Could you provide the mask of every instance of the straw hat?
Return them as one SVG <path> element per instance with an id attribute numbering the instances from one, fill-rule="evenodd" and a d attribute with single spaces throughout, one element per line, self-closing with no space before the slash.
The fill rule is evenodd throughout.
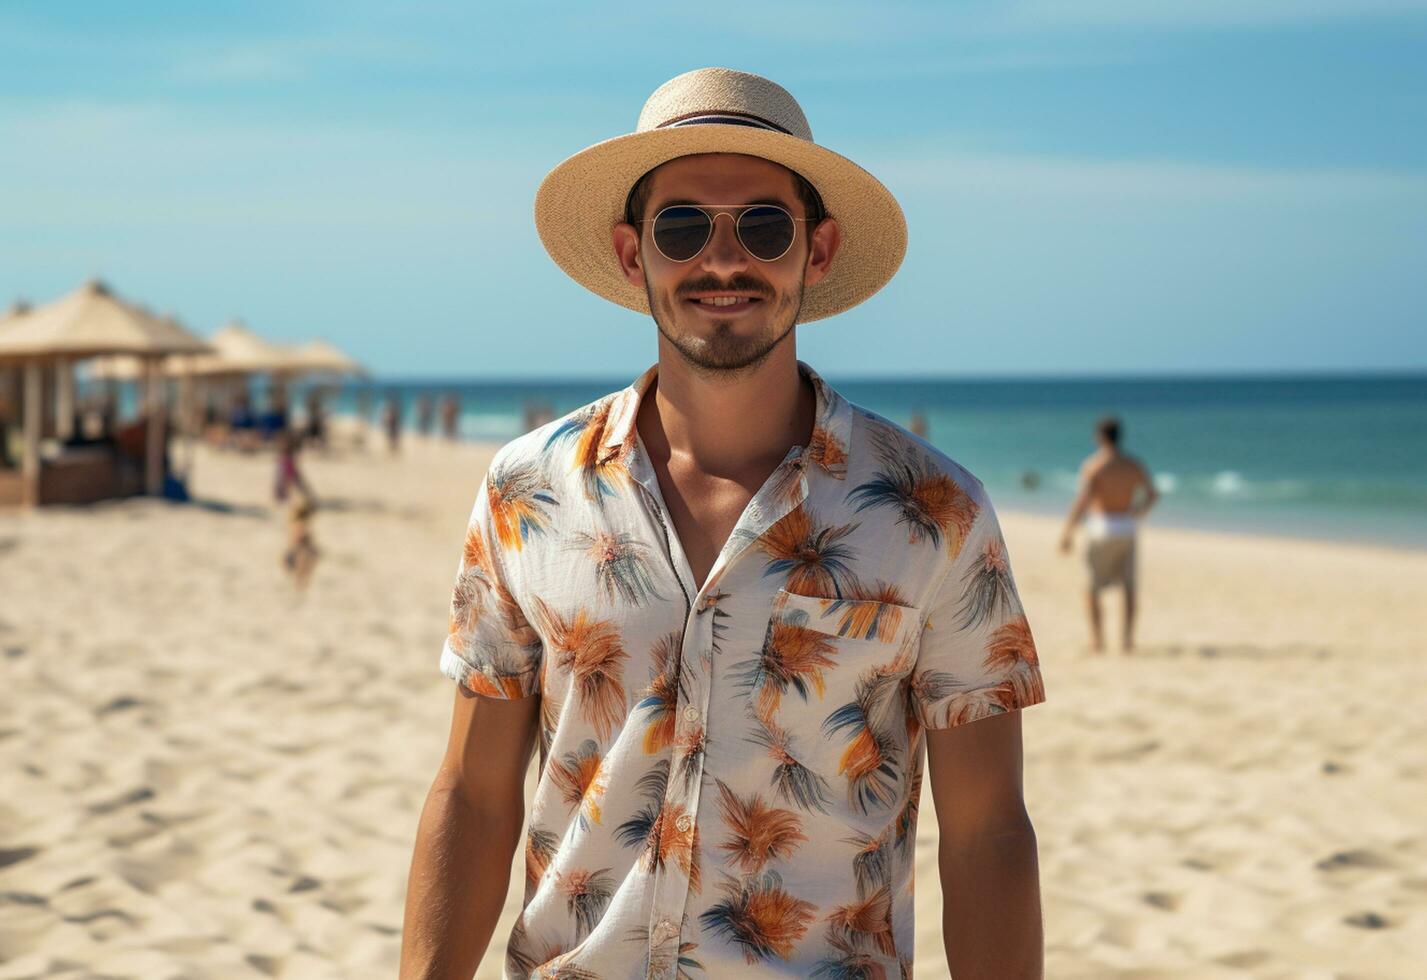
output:
<path id="1" fill-rule="evenodd" d="M 817 189 L 828 215 L 838 221 L 844 239 L 827 277 L 805 291 L 799 322 L 806 322 L 834 315 L 867 299 L 891 279 L 906 252 L 906 225 L 896 198 L 874 177 L 844 157 L 813 142 L 811 130 L 801 108 L 788 91 L 761 76 L 720 68 L 707 68 L 682 74 L 660 86 L 644 104 L 635 132 L 595 144 L 562 162 L 546 176 L 536 195 L 535 220 L 543 244 L 556 263 L 575 280 L 598 295 L 636 311 L 649 313 L 646 292 L 626 281 L 612 246 L 612 227 L 623 221 L 627 197 L 635 182 L 648 171 L 676 157 L 708 153 L 740 153 L 767 159 L 797 172 Z"/>

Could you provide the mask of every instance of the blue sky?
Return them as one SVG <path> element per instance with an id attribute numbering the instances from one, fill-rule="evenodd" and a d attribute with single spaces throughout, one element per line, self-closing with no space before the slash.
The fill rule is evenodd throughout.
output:
<path id="1" fill-rule="evenodd" d="M 51 300 L 92 274 L 207 333 L 235 315 L 277 340 L 327 336 L 386 376 L 632 376 L 655 356 L 653 323 L 589 295 L 563 277 L 541 248 L 530 217 L 534 190 L 549 167 L 588 144 L 632 129 L 643 99 L 666 78 L 697 66 L 724 65 L 772 76 L 799 97 L 818 139 L 876 173 L 902 201 L 911 228 L 908 260 L 884 292 L 849 313 L 799 329 L 799 354 L 832 375 L 1080 374 L 1427 368 L 1427 0 L 1006 0 L 1002 2 L 659 5 L 408 3 L 0 2 L 0 299 Z"/>

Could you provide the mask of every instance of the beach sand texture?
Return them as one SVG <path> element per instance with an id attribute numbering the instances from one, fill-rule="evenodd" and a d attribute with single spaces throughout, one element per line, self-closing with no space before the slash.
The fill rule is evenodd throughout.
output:
<path id="1" fill-rule="evenodd" d="M 204 504 L 177 507 L 145 500 L 0 518 L 0 977 L 395 977 L 406 873 L 419 809 L 444 745 L 454 688 L 436 669 L 465 521 L 490 448 L 412 442 L 398 461 L 382 453 L 306 459 L 307 476 L 327 502 L 314 527 L 323 555 L 307 602 L 296 606 L 279 570 L 283 518 L 270 505 L 272 458 L 199 453 L 194 488 Z M 1427 976 L 1427 664 L 1422 655 L 1427 554 L 1151 528 L 1143 540 L 1141 649 L 1133 659 L 1085 655 L 1080 561 L 1055 553 L 1056 522 L 1041 516 L 1001 515 L 1043 662 L 1049 702 L 1026 711 L 1026 796 L 1039 838 L 1049 977 L 1386 977 Z M 917 977 L 944 977 L 934 813 L 926 806 L 919 831 Z M 502 943 L 518 908 L 521 869 L 515 868 L 511 901 L 478 977 L 499 977 Z"/>

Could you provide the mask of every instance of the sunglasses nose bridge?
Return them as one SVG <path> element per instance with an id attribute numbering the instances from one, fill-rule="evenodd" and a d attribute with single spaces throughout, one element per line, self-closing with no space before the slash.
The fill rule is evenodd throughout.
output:
<path id="1" fill-rule="evenodd" d="M 738 217 L 729 210 L 720 209 L 710 212 L 710 225 L 708 238 L 702 251 L 707 258 L 716 262 L 721 258 L 726 262 L 733 260 L 732 264 L 738 264 L 744 250 L 738 231 Z M 719 216 L 729 218 L 728 235 L 720 239 L 718 223 Z"/>

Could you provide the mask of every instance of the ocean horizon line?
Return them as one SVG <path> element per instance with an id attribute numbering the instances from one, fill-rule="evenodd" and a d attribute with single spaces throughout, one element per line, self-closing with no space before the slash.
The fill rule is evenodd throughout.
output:
<path id="1" fill-rule="evenodd" d="M 1324 369 L 1245 370 L 1241 371 L 1128 372 L 1104 374 L 1085 373 L 965 374 L 880 373 L 850 374 L 818 368 L 820 374 L 843 383 L 878 383 L 897 382 L 930 384 L 1063 383 L 1141 383 L 1244 382 L 1248 383 L 1360 381 L 1427 382 L 1427 366 L 1354 370 Z M 610 374 L 432 375 L 404 373 L 373 375 L 363 380 L 368 384 L 434 385 L 449 384 L 528 385 L 534 383 L 583 385 L 619 381 L 622 375 Z M 630 379 L 647 368 L 635 368 Z"/>

